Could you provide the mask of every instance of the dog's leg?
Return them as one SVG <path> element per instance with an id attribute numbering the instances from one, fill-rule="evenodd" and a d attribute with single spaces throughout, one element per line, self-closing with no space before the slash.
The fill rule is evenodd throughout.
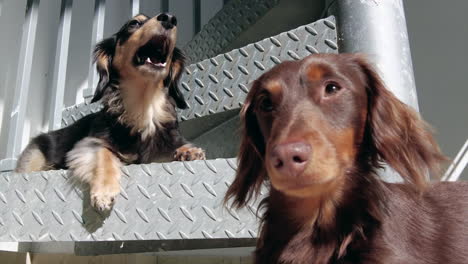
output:
<path id="1" fill-rule="evenodd" d="M 102 211 L 111 209 L 115 198 L 120 192 L 120 168 L 121 164 L 118 158 L 105 146 L 103 141 L 97 138 L 87 137 L 77 143 L 71 151 L 67 155 L 67 166 L 71 169 L 73 177 L 76 177 L 80 180 L 90 185 L 91 205 Z"/>
<path id="2" fill-rule="evenodd" d="M 22 173 L 29 173 L 27 172 L 46 170 L 49 168 L 46 158 L 44 154 L 35 143 L 31 142 L 21 154 L 18 160 L 16 165 L 15 172 Z"/>
<path id="3" fill-rule="evenodd" d="M 174 160 L 179 161 L 201 160 L 202 160 L 206 159 L 204 150 L 193 145 L 189 143 L 185 144 L 180 147 L 176 149 L 174 156 Z"/>

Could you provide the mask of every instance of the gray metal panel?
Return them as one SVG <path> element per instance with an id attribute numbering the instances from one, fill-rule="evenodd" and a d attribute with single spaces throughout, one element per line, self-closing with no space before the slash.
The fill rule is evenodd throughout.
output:
<path id="1" fill-rule="evenodd" d="M 231 0 L 225 4 L 223 8 L 206 24 L 198 34 L 194 36 L 192 40 L 185 45 L 184 50 L 192 62 L 196 62 L 205 59 L 209 58 L 225 51 L 225 47 L 238 37 L 238 35 L 248 28 L 248 27 L 256 22 L 266 13 L 280 1 L 278 0 Z"/>
<path id="2" fill-rule="evenodd" d="M 104 20 L 104 29 L 102 37 L 104 39 L 114 34 L 119 31 L 123 24 L 127 22 L 132 16 L 132 7 L 129 3 L 129 0 L 113 0 L 105 3 L 105 11 Z M 102 40 L 102 39 L 97 39 L 98 42 Z"/>
<path id="3" fill-rule="evenodd" d="M 162 0 L 140 0 L 140 13 L 143 13 L 149 16 L 154 16 L 162 12 L 164 12 L 163 9 L 164 3 L 162 3 L 166 1 Z"/>
<path id="4" fill-rule="evenodd" d="M 140 0 L 130 0 L 131 15 L 132 17 L 138 15 L 140 12 Z"/>
<path id="5" fill-rule="evenodd" d="M 195 10 L 195 0 L 186 1 L 188 0 L 170 0 L 168 7 L 169 8 L 168 12 L 176 16 L 178 21 L 177 26 L 178 37 L 177 38 L 177 46 L 184 46 L 196 33 L 196 25 L 199 21 L 199 17 L 196 17 Z"/>
<path id="6" fill-rule="evenodd" d="M 256 237 L 258 224 L 255 216 L 256 204 L 252 204 L 248 209 L 233 211 L 224 208 L 222 202 L 226 190 L 233 178 L 236 167 L 236 159 L 218 159 L 205 161 L 175 162 L 162 164 L 132 165 L 122 168 L 122 192 L 110 214 L 98 214 L 89 204 L 89 193 L 86 187 L 72 187 L 67 171 L 52 171 L 27 174 L 4 173 L 0 174 L 0 242 L 23 241 L 101 241 L 124 240 L 160 240 L 250 238 Z"/>
<path id="7" fill-rule="evenodd" d="M 106 4 L 106 0 L 95 0 L 94 14 L 92 35 L 91 40 L 91 46 L 90 57 L 92 57 L 95 44 L 102 40 L 104 35 L 104 31 Z M 90 60 L 88 75 L 88 86 L 83 92 L 83 98 L 90 98 L 93 96 L 94 90 L 98 82 L 98 76 L 94 66 L 92 60 Z"/>
<path id="8" fill-rule="evenodd" d="M 70 36 L 73 0 L 61 0 L 61 6 L 60 19 L 55 58 L 52 89 L 51 101 L 49 117 L 49 129 L 53 130 L 61 128 L 61 118 L 63 106 L 65 88 L 68 57 L 68 52 Z"/>
<path id="9" fill-rule="evenodd" d="M 206 156 L 208 159 L 219 158 L 227 158 L 236 157 L 239 150 L 240 140 L 239 132 L 240 124 L 239 116 L 238 111 L 232 111 L 237 114 L 233 117 L 226 120 L 220 124 L 213 128 L 190 140 L 194 144 L 203 148 L 206 152 Z M 192 122 L 192 126 L 198 126 L 198 119 L 194 119 L 196 123 Z M 182 133 L 186 132 L 183 129 Z"/>
<path id="10" fill-rule="evenodd" d="M 21 151 L 23 139 L 22 141 L 25 120 L 28 94 L 30 85 L 32 68 L 34 47 L 36 38 L 36 32 L 38 20 L 39 4 L 39 0 L 27 0 L 26 15 L 22 33 L 21 44 L 16 80 L 16 85 L 14 91 L 12 110 L 10 117 L 10 124 L 8 136 L 8 142 L 6 148 L 6 159 L 2 160 L 0 170 L 12 170 L 15 163 L 15 157 Z"/>
<path id="11" fill-rule="evenodd" d="M 313 53 L 337 53 L 335 18 L 329 17 L 284 33 L 274 36 L 244 47 L 189 66 L 181 79 L 181 89 L 191 108 L 179 112 L 179 120 L 187 120 L 228 110 L 239 108 L 244 100 L 249 88 L 248 84 L 273 66 L 285 60 L 299 59 Z M 87 114 L 101 109 L 100 105 L 96 103 L 89 105 L 78 105 L 65 109 L 62 116 L 62 125 L 66 126 Z"/>
<path id="12" fill-rule="evenodd" d="M 199 4 L 201 4 L 200 13 L 200 26 L 202 27 L 208 23 L 219 11 L 223 8 L 224 2 L 223 0 L 204 0 Z"/>

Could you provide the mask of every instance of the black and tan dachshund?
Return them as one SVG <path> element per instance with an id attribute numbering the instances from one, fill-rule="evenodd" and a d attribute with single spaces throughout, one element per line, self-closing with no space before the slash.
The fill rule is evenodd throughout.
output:
<path id="1" fill-rule="evenodd" d="M 192 145 L 183 138 L 178 129 L 176 107 L 184 109 L 187 105 L 178 87 L 178 81 L 184 68 L 184 55 L 176 46 L 177 19 L 166 12 L 152 18 L 141 14 L 130 19 L 116 34 L 98 43 L 94 51 L 94 58 L 100 78 L 92 102 L 101 101 L 104 107 L 101 111 L 84 117 L 68 127 L 42 134 L 34 138 L 20 156 L 16 172 L 27 172 L 54 169 L 70 169 L 74 177 L 89 184 L 92 205 L 101 210 L 109 210 L 120 191 L 120 166 L 127 164 L 149 163 L 159 161 L 206 159 L 203 150 Z"/>

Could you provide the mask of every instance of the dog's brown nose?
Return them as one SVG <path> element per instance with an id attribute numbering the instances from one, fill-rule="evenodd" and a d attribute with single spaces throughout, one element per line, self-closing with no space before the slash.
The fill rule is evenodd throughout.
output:
<path id="1" fill-rule="evenodd" d="M 311 153 L 312 148 L 308 143 L 304 142 L 296 142 L 292 143 L 288 143 L 276 145 L 272 150 L 270 158 L 270 162 L 272 162 L 272 166 L 281 174 L 285 176 L 290 176 L 295 177 L 302 173 L 305 168 Z"/>
<path id="2" fill-rule="evenodd" d="M 156 19 L 161 22 L 162 26 L 166 29 L 168 30 L 173 28 L 173 27 L 177 25 L 177 21 L 176 17 L 168 13 L 162 13 L 158 15 Z"/>

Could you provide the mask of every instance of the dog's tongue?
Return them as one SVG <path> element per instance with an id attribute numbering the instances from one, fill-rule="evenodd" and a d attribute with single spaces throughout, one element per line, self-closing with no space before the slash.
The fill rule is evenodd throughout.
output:
<path id="1" fill-rule="evenodd" d="M 166 59 L 164 55 L 163 56 L 166 46 L 164 42 L 162 45 L 162 46 L 157 47 L 155 50 L 153 48 L 149 53 L 149 55 L 146 61 L 158 67 L 165 67 L 166 65 Z"/>

